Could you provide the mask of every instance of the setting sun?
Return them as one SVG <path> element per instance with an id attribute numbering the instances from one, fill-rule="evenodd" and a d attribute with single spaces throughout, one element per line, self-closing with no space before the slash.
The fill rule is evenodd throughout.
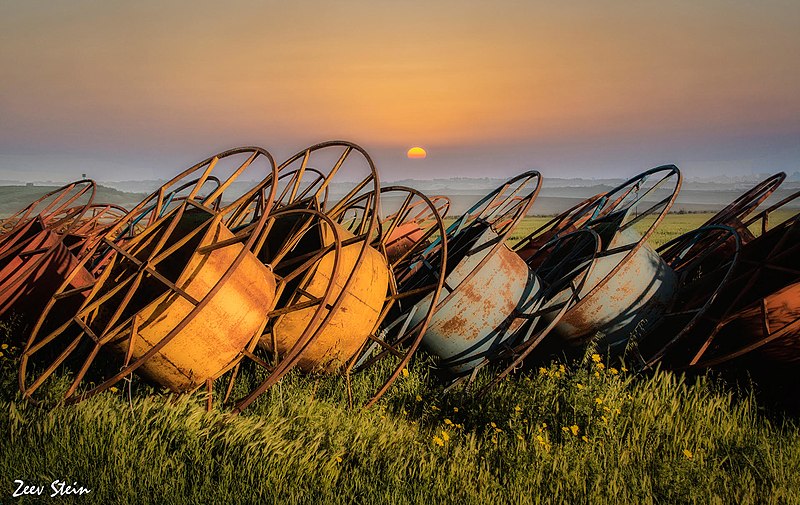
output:
<path id="1" fill-rule="evenodd" d="M 426 158 L 427 154 L 423 148 L 419 147 L 413 147 L 408 150 L 407 155 L 408 159 L 422 159 Z"/>

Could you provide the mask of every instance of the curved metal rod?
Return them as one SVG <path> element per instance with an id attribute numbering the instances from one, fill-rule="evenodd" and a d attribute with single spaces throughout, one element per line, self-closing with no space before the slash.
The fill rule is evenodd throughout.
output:
<path id="1" fill-rule="evenodd" d="M 737 231 L 730 226 L 716 224 L 702 227 L 684 234 L 664 244 L 675 252 L 674 258 L 667 263 L 678 275 L 678 291 L 674 297 L 671 306 L 649 332 L 640 339 L 633 354 L 643 369 L 653 368 L 678 343 L 684 341 L 686 337 L 705 316 L 723 290 L 726 289 L 738 262 L 741 249 L 741 241 Z M 718 246 L 732 242 L 734 246 L 733 252 L 725 263 L 720 264 L 709 271 L 706 267 L 707 259 L 717 254 Z M 686 306 L 682 301 L 700 285 L 704 285 L 710 281 L 713 287 L 710 294 L 703 293 L 701 306 Z M 674 326 L 675 318 L 682 318 L 691 316 L 676 333 Z M 707 244 L 702 254 L 695 254 L 696 244 L 700 242 Z M 656 349 L 648 355 L 642 352 L 643 344 L 649 346 L 656 345 Z M 672 335 L 664 342 L 660 333 L 662 329 Z M 690 297 L 686 303 L 692 304 L 698 297 Z M 679 244 L 680 249 L 672 249 Z"/>
<path id="2" fill-rule="evenodd" d="M 64 397 L 72 397 L 101 348 L 123 327 L 131 322 L 129 318 L 117 325 L 125 307 L 130 303 L 145 276 L 192 303 L 193 308 L 166 336 L 132 364 L 126 363 L 122 370 L 98 386 L 72 400 L 77 401 L 100 392 L 137 369 L 171 340 L 201 311 L 225 283 L 253 245 L 257 232 L 266 225 L 267 214 L 254 227 L 251 237 L 240 236 L 231 241 L 218 242 L 214 248 L 247 241 L 224 272 L 200 301 L 195 299 L 158 271 L 157 265 L 186 244 L 205 229 L 225 222 L 225 218 L 236 211 L 237 206 L 248 199 L 252 190 L 230 204 L 216 209 L 208 207 L 203 203 L 221 201 L 223 191 L 259 157 L 267 159 L 270 170 L 264 181 L 276 181 L 277 168 L 270 154 L 265 150 L 256 147 L 234 149 L 215 155 L 183 172 L 145 199 L 106 232 L 98 243 L 111 248 L 107 268 L 89 284 L 75 288 L 70 287 L 80 272 L 84 270 L 93 254 L 87 254 L 67 276 L 42 313 L 29 337 L 22 355 L 19 372 L 20 389 L 27 398 L 77 349 L 83 337 L 88 336 L 95 344 Z M 78 335 L 29 387 L 26 383 L 27 362 L 39 351 L 57 339 L 73 324 L 78 325 Z M 220 159 L 236 154 L 249 154 L 248 159 L 209 195 L 199 201 L 194 198 L 210 176 Z M 196 181 L 191 192 L 177 207 L 162 215 L 166 190 L 187 176 L 202 170 L 202 174 Z M 168 243 L 188 206 L 208 214 L 208 218 L 185 236 L 172 243 Z M 130 239 L 120 236 L 119 231 L 141 215 L 146 207 L 156 218 L 146 232 Z M 123 292 L 127 290 L 101 328 L 92 329 L 93 320 L 99 309 Z M 80 300 L 77 311 L 65 314 L 63 310 L 54 311 L 54 307 L 59 300 Z M 112 281 L 110 275 L 115 265 L 121 265 L 117 277 L 127 272 L 123 263 L 131 263 L 136 271 L 126 279 L 116 278 Z M 46 322 L 49 331 L 56 325 L 55 330 L 44 336 L 39 335 Z M 48 319 L 53 311 L 61 323 L 54 323 Z M 112 286 L 105 286 L 106 282 L 113 282 Z M 269 194 L 274 198 L 275 188 Z"/>

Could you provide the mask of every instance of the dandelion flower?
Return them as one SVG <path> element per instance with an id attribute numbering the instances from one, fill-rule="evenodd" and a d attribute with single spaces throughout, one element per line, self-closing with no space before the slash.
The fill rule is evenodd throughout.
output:
<path id="1" fill-rule="evenodd" d="M 111 393 L 116 393 L 118 392 L 118 388 L 114 387 L 109 388 L 109 390 Z"/>
<path id="2" fill-rule="evenodd" d="M 584 387 L 584 385 L 580 383 L 577 383 L 576 386 L 578 390 L 582 390 Z"/>
<path id="3" fill-rule="evenodd" d="M 546 375 L 548 374 L 548 370 L 546 368 L 542 367 L 540 367 L 539 370 L 539 374 L 542 375 Z"/>
<path id="4" fill-rule="evenodd" d="M 603 370 L 605 367 L 606 366 L 602 363 L 598 363 L 597 362 L 596 367 L 599 370 Z"/>
<path id="5" fill-rule="evenodd" d="M 573 425 L 571 426 L 570 427 L 570 431 L 572 432 L 573 436 L 577 436 L 579 432 L 579 428 L 577 425 Z"/>
<path id="6" fill-rule="evenodd" d="M 565 373 L 565 366 L 562 364 L 560 364 L 559 367 L 559 372 L 564 373 Z"/>
<path id="7" fill-rule="evenodd" d="M 688 459 L 692 459 L 693 457 L 693 452 L 687 449 L 684 449 L 683 452 L 684 456 Z"/>
<path id="8" fill-rule="evenodd" d="M 453 423 L 449 418 L 445 418 L 444 421 L 445 424 L 448 425 L 453 425 Z"/>
<path id="9" fill-rule="evenodd" d="M 437 436 L 434 436 L 432 440 L 433 443 L 438 446 L 444 446 L 444 440 L 441 438 Z"/>
<path id="10" fill-rule="evenodd" d="M 8 344 L 4 343 L 0 346 L 0 349 L 4 350 L 8 349 Z"/>
<path id="11" fill-rule="evenodd" d="M 617 369 L 612 367 L 613 368 L 609 368 L 609 372 L 613 375 L 615 375 L 619 373 Z"/>
<path id="12" fill-rule="evenodd" d="M 591 359 L 596 363 L 600 363 L 601 360 L 601 356 L 598 354 L 592 354 Z"/>
<path id="13" fill-rule="evenodd" d="M 402 371 L 402 373 L 404 377 L 408 377 L 409 376 L 409 372 L 407 368 L 403 368 Z"/>
<path id="14" fill-rule="evenodd" d="M 418 402 L 422 401 L 422 399 L 421 395 L 417 394 L 415 398 L 416 401 Z"/>
<path id="15" fill-rule="evenodd" d="M 599 405 L 603 403 L 603 399 L 599 397 L 597 397 L 596 399 L 595 397 L 595 402 Z"/>

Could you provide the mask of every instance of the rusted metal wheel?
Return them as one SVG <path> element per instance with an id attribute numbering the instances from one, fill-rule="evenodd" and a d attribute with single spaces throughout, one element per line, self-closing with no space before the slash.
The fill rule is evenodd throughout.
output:
<path id="1" fill-rule="evenodd" d="M 525 311 L 536 288 L 537 280 L 523 260 L 506 246 L 505 241 L 518 223 L 527 213 L 539 191 L 541 179 L 538 172 L 530 171 L 515 177 L 483 198 L 447 228 L 446 233 L 448 248 L 445 271 L 444 291 L 423 339 L 425 348 L 438 358 L 440 367 L 451 377 L 468 375 L 489 356 L 493 355 L 526 323 L 524 318 L 508 318 Z M 434 242 L 429 248 L 435 248 L 438 244 Z"/>
<path id="2" fill-rule="evenodd" d="M 521 319 L 526 322 L 504 345 L 495 355 L 486 357 L 481 365 L 499 365 L 493 377 L 480 391 L 479 395 L 485 394 L 507 376 L 522 366 L 524 361 L 550 333 L 563 316 L 579 301 L 581 292 L 595 265 L 597 257 L 601 249 L 601 238 L 591 229 L 581 229 L 554 238 L 539 247 L 526 261 L 529 265 L 535 265 L 534 273 L 538 290 L 532 296 L 523 310 L 511 316 L 508 325 L 513 324 L 513 319 Z"/>
<path id="3" fill-rule="evenodd" d="M 760 360 L 780 364 L 795 364 L 800 361 L 800 269 L 797 264 L 797 258 L 800 253 L 800 216 L 796 216 L 777 226 L 743 246 L 737 266 L 716 302 L 705 318 L 704 325 L 698 327 L 693 336 L 693 352 L 686 366 L 697 368 L 717 367 L 746 356 L 757 356 Z"/>
<path id="4" fill-rule="evenodd" d="M 407 365 L 418 348 L 438 302 L 444 281 L 447 252 L 447 243 L 442 216 L 449 207 L 449 200 L 443 198 L 431 199 L 415 189 L 399 186 L 392 186 L 381 189 L 382 210 L 389 212 L 389 217 L 380 221 L 379 232 L 372 246 L 386 256 L 392 272 L 389 288 L 379 320 L 366 340 L 349 361 L 346 371 L 349 386 L 349 373 L 370 370 L 378 374 L 380 386 L 365 402 L 366 407 L 373 405 L 385 393 Z M 350 403 L 354 403 L 352 393 L 348 387 Z M 437 246 L 429 247 L 435 241 Z"/>
<path id="5" fill-rule="evenodd" d="M 20 389 L 29 398 L 61 366 L 73 372 L 72 382 L 62 397 L 74 403 L 104 390 L 134 373 L 174 392 L 186 392 L 208 384 L 243 358 L 243 352 L 261 333 L 266 313 L 262 306 L 270 304 L 275 295 L 275 278 L 253 253 L 257 239 L 261 236 L 275 193 L 274 184 L 259 219 L 234 231 L 226 225 L 244 203 L 252 201 L 254 188 L 237 197 L 231 186 L 246 170 L 264 179 L 261 189 L 277 179 L 277 170 L 271 154 L 258 147 L 232 149 L 209 158 L 174 177 L 111 227 L 89 253 L 70 271 L 37 322 L 23 352 L 19 371 Z M 96 277 L 87 271 L 96 249 L 109 250 Z M 202 195 L 212 174 L 224 175 L 224 182 Z M 96 387 L 84 380 L 90 370 L 99 383 Z M 176 189 L 186 190 L 186 194 L 177 199 Z M 231 203 L 222 203 L 224 193 Z"/>
<path id="6" fill-rule="evenodd" d="M 591 219 L 596 217 L 605 202 L 605 193 L 601 193 L 586 199 L 553 218 L 518 241 L 511 249 L 527 262 L 538 250 L 555 237 L 573 232 L 579 229 Z"/>
<path id="7" fill-rule="evenodd" d="M 294 367 L 306 372 L 333 373 L 343 368 L 373 332 L 381 317 L 389 288 L 391 273 L 385 256 L 370 245 L 377 232 L 380 203 L 379 179 L 371 158 L 361 147 L 346 141 L 332 141 L 315 145 L 291 157 L 279 167 L 280 190 L 276 202 L 277 211 L 300 210 L 323 212 L 330 220 L 331 227 L 323 226 L 314 241 L 299 242 L 281 258 L 272 257 L 273 246 L 262 249 L 257 255 L 281 277 L 281 268 L 290 269 L 301 263 L 309 266 L 296 283 L 287 287 L 289 307 L 279 305 L 272 314 L 260 342 L 261 350 L 278 357 L 263 364 L 270 370 L 266 379 L 235 404 L 234 411 L 240 412 Z M 298 217 L 293 221 L 286 219 L 283 230 L 271 229 L 279 237 L 305 236 L 310 228 L 319 226 L 319 217 Z M 354 200 L 358 202 L 359 213 L 352 214 Z"/>
<path id="8" fill-rule="evenodd" d="M 37 317 L 68 271 L 77 264 L 80 244 L 68 239 L 73 230 L 79 226 L 79 221 L 91 207 L 96 185 L 89 179 L 68 184 L 44 195 L 4 222 L 8 231 L 0 237 L 0 317 L 15 311 L 22 319 L 23 324 L 27 324 Z"/>
<path id="9" fill-rule="evenodd" d="M 681 183 L 680 171 L 673 165 L 664 165 L 644 172 L 607 193 L 596 217 L 586 222 L 585 226 L 597 232 L 602 241 L 602 249 L 578 302 L 557 324 L 555 330 L 568 346 L 575 348 L 585 347 L 591 339 L 596 339 L 601 348 L 606 348 L 611 352 L 619 352 L 631 336 L 645 332 L 661 316 L 673 297 L 676 284 L 675 273 L 647 243 L 677 198 Z"/>
<path id="10" fill-rule="evenodd" d="M 643 369 L 652 368 L 668 355 L 666 361 L 675 367 L 675 357 L 684 359 L 692 351 L 687 348 L 687 335 L 697 331 L 695 326 L 704 324 L 706 313 L 725 289 L 737 264 L 741 247 L 741 241 L 737 231 L 732 227 L 721 225 L 707 225 L 682 235 L 663 245 L 657 251 L 668 250 L 672 252 L 668 265 L 674 270 L 677 276 L 677 287 L 672 302 L 661 318 L 650 330 L 635 341 L 635 345 L 629 346 L 627 355 L 630 365 Z M 717 258 L 719 249 L 723 247 L 732 251 L 722 259 Z M 704 244 L 703 251 L 699 254 L 696 247 L 700 243 Z M 713 263 L 708 260 L 714 258 Z"/>
<path id="11" fill-rule="evenodd" d="M 72 182 L 45 194 L 11 216 L 0 221 L 0 238 L 16 228 L 23 226 L 33 220 L 38 218 L 46 228 L 53 228 L 68 225 L 77 217 L 81 216 L 88 206 L 92 204 L 96 190 L 95 182 L 87 178 L 79 181 Z M 0 243 L 6 239 L 2 238 Z"/>
<path id="12" fill-rule="evenodd" d="M 746 244 L 754 239 L 755 235 L 750 231 L 748 222 L 752 224 L 748 217 L 779 187 L 786 177 L 786 173 L 780 172 L 764 180 L 736 199 L 702 225 L 701 227 L 712 225 L 726 225 L 735 229 L 742 244 Z M 734 245 L 731 241 L 728 245 L 729 251 L 725 251 L 718 243 L 710 244 L 695 240 L 695 236 L 686 233 L 683 241 L 672 240 L 669 247 L 661 246 L 658 251 L 667 262 L 679 254 L 686 258 L 692 255 L 702 255 L 707 248 L 712 246 L 724 257 L 729 256 Z M 685 247 L 688 242 L 694 243 L 694 249 L 686 251 Z M 716 237 L 710 235 L 709 240 L 716 241 Z"/>

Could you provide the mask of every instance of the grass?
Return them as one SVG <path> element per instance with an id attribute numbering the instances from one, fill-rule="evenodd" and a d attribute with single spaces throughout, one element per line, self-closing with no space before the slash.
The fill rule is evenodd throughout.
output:
<path id="1" fill-rule="evenodd" d="M 291 373 L 239 417 L 220 410 L 205 412 L 203 394 L 170 397 L 135 386 L 129 399 L 126 389 L 101 394 L 77 405 L 45 409 L 22 400 L 16 390 L 16 369 L 19 349 L 7 343 L 0 360 L 0 479 L 5 487 L 0 502 L 39 503 L 34 498 L 10 498 L 15 478 L 47 487 L 57 478 L 92 489 L 91 493 L 68 500 L 87 503 L 417 503 L 800 503 L 800 428 L 796 420 L 764 410 L 750 390 L 736 389 L 713 376 L 687 377 L 662 370 L 639 376 L 590 352 L 577 361 L 548 363 L 506 380 L 484 398 L 478 398 L 473 390 L 444 393 L 432 374 L 430 360 L 421 354 L 374 409 L 349 409 L 342 378 Z M 366 398 L 379 380 L 381 369 L 354 376 L 352 389 L 357 400 Z M 5 341 L 13 344 L 14 328 L 4 325 Z M 478 385 L 490 379 L 486 373 L 478 375 Z M 688 215 L 687 219 L 703 221 L 702 215 Z"/>

